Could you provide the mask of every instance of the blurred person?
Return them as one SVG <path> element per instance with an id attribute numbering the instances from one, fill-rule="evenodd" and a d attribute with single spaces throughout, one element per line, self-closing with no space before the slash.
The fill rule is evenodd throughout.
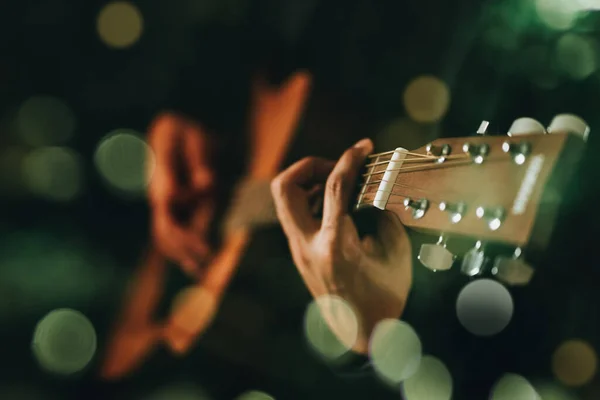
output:
<path id="1" fill-rule="evenodd" d="M 247 228 L 239 226 L 226 233 L 220 248 L 214 248 L 209 237 L 209 228 L 214 222 L 218 198 L 217 177 L 214 166 L 215 146 L 214 140 L 201 123 L 176 113 L 162 113 L 154 120 L 149 129 L 149 143 L 156 157 L 156 166 L 149 185 L 149 200 L 151 208 L 152 242 L 145 259 L 138 269 L 101 371 L 103 378 L 110 379 L 121 377 L 137 366 L 156 344 L 163 341 L 175 352 L 185 353 L 194 341 L 210 324 L 216 312 L 221 298 L 234 273 L 248 240 Z M 310 88 L 311 76 L 299 71 L 280 86 L 273 86 L 260 77 L 253 80 L 251 103 L 249 162 L 244 180 L 268 182 L 278 171 L 304 105 Z M 193 294 L 166 321 L 155 321 L 153 314 L 162 296 L 168 261 L 176 264 L 203 289 Z"/>

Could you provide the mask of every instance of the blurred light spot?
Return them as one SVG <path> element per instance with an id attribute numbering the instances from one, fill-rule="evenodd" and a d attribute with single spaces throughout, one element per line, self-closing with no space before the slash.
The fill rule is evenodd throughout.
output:
<path id="1" fill-rule="evenodd" d="M 127 130 L 118 130 L 110 133 L 102 140 L 95 152 L 95 163 L 98 170 L 107 183 L 113 187 L 125 193 L 132 194 L 142 194 L 147 186 L 148 182 L 154 168 L 154 157 L 150 148 L 143 139 L 138 136 L 136 132 Z"/>
<path id="2" fill-rule="evenodd" d="M 502 331 L 510 323 L 514 309 L 512 297 L 506 288 L 498 282 L 488 279 L 481 279 L 469 283 L 462 289 L 458 297 L 456 305 L 457 315 L 460 322 L 468 331 L 475 335 L 482 336 L 487 336 L 494 335 Z"/>
<path id="3" fill-rule="evenodd" d="M 554 59 L 555 58 L 554 49 L 545 45 L 532 45 L 521 50 L 519 58 L 520 62 L 519 69 L 525 71 L 532 83 L 541 88 L 548 90 L 556 88 L 559 83 L 559 77 L 558 68 Z"/>
<path id="4" fill-rule="evenodd" d="M 236 400 L 276 400 L 271 396 L 265 393 L 258 391 L 250 391 L 244 393 L 236 398 Z"/>
<path id="5" fill-rule="evenodd" d="M 6 147 L 0 151 L 0 189 L 3 195 L 17 195 L 24 194 L 25 185 L 23 181 L 22 170 L 23 163 L 26 158 L 28 153 L 27 149 L 18 147 Z"/>
<path id="6" fill-rule="evenodd" d="M 488 27 L 482 36 L 487 45 L 492 47 L 497 50 L 501 50 L 512 51 L 517 50 L 519 46 L 519 39 L 518 34 L 516 31 L 509 29 L 508 30 L 506 26 L 497 25 Z"/>
<path id="7" fill-rule="evenodd" d="M 62 234 L 66 224 L 62 221 L 62 226 L 51 225 L 47 230 L 37 230 L 29 229 L 18 231 L 4 237 L 0 244 L 0 290 L 5 296 L 0 296 L 0 303 L 9 300 L 8 310 L 0 310 L 0 317 L 4 318 L 37 316 L 39 312 L 67 303 L 79 304 L 114 296 L 115 285 L 118 285 L 115 264 L 107 252 L 89 248 L 89 244 L 82 240 L 81 232 L 76 231 L 69 234 Z M 2 314 L 7 311 L 7 315 Z"/>
<path id="8" fill-rule="evenodd" d="M 352 308 L 346 301 L 339 297 L 335 296 L 321 296 L 309 304 L 305 314 L 304 323 L 305 335 L 312 348 L 323 356 L 329 359 L 337 359 L 351 349 L 356 342 L 358 335 L 358 320 Z M 328 320 L 334 324 L 338 331 L 334 333 L 326 320 Z"/>
<path id="9" fill-rule="evenodd" d="M 65 103 L 58 99 L 50 96 L 36 96 L 29 99 L 22 104 L 17 114 L 17 125 L 18 131 L 25 143 L 34 146 L 38 146 L 62 144 L 69 140 L 72 136 L 75 130 L 76 124 L 75 117 L 72 111 Z"/>
<path id="10" fill-rule="evenodd" d="M 47 314 L 36 326 L 32 345 L 34 353 L 42 368 L 51 372 L 62 374 L 70 374 L 78 372 L 85 368 L 92 359 L 96 351 L 97 342 L 96 333 L 92 324 L 82 313 L 69 309 L 58 309 Z"/>
<path id="11" fill-rule="evenodd" d="M 591 38 L 587 38 L 574 34 L 569 33 L 564 35 L 558 40 L 556 48 L 557 65 L 569 76 L 574 79 L 584 79 L 591 75 L 597 68 L 597 48 L 596 44 Z"/>
<path id="12" fill-rule="evenodd" d="M 450 101 L 450 91 L 446 84 L 438 78 L 433 76 L 421 76 L 414 79 L 409 83 L 404 92 L 404 103 L 406 111 L 411 118 L 418 122 L 435 122 L 441 119 L 446 113 L 449 107 Z"/>
<path id="13" fill-rule="evenodd" d="M 376 146 L 382 151 L 386 151 L 400 147 L 411 149 L 416 149 L 439 137 L 438 125 L 418 123 L 408 118 L 399 118 L 390 122 L 376 137 Z"/>
<path id="14" fill-rule="evenodd" d="M 593 10 L 600 10 L 600 0 L 577 0 L 578 6 L 579 4 L 579 9 L 592 11 Z"/>
<path id="15" fill-rule="evenodd" d="M 537 13 L 541 21 L 551 28 L 558 30 L 567 30 L 572 27 L 577 18 L 577 14 L 580 10 L 580 7 L 577 1 L 551 0 L 536 0 L 535 3 Z"/>
<path id="16" fill-rule="evenodd" d="M 597 356 L 593 347 L 584 341 L 578 340 L 570 340 L 563 343 L 555 350 L 552 360 L 552 366 L 554 374 L 559 381 L 569 386 L 581 386 L 591 381 L 595 374 L 597 369 Z"/>
<path id="17" fill-rule="evenodd" d="M 579 398 L 568 391 L 561 387 L 553 383 L 545 383 L 540 385 L 536 385 L 536 389 L 540 400 L 576 400 Z"/>
<path id="18" fill-rule="evenodd" d="M 99 37 L 107 46 L 115 48 L 126 48 L 131 46 L 140 39 L 143 29 L 143 17 L 139 10 L 134 4 L 123 1 L 118 1 L 109 3 L 103 7 L 98 16 L 97 21 L 97 28 Z"/>
<path id="19" fill-rule="evenodd" d="M 22 167 L 22 173 L 27 186 L 32 193 L 50 200 L 59 201 L 68 201 L 73 199 L 81 193 L 82 187 L 82 162 L 78 154 L 71 149 L 56 147 L 47 147 L 34 150 L 24 159 Z"/>
<path id="20" fill-rule="evenodd" d="M 406 380 L 403 384 L 404 395 L 407 400 L 451 400 L 453 388 L 452 376 L 444 364 L 437 358 L 430 356 L 424 356 L 421 360 L 419 367 L 416 373 Z"/>
<path id="21" fill-rule="evenodd" d="M 514 374 L 504 374 L 497 382 L 492 389 L 491 400 L 538 400 L 539 398 L 538 394 L 533 386 L 522 376 Z"/>
<path id="22" fill-rule="evenodd" d="M 181 383 L 172 385 L 162 388 L 148 396 L 143 398 L 146 400 L 209 400 L 212 398 L 202 388 L 190 383 Z"/>
<path id="23" fill-rule="evenodd" d="M 422 353 L 422 346 L 419 338 L 413 328 L 405 322 L 393 319 L 385 319 L 378 323 L 373 331 L 370 342 L 369 351 L 373 366 L 376 372 L 387 382 L 393 384 L 399 383 L 411 377 L 418 369 L 421 361 Z"/>

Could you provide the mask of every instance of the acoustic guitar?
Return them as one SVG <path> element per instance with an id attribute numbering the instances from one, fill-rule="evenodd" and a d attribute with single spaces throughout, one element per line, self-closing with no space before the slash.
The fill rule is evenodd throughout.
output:
<path id="1" fill-rule="evenodd" d="M 508 131 L 508 136 L 493 136 L 485 134 L 489 123 L 484 120 L 474 137 L 438 139 L 427 145 L 412 151 L 401 148 L 369 156 L 355 209 L 375 208 L 393 213 L 407 229 L 433 235 L 439 240 L 421 245 L 418 255 L 421 265 L 433 271 L 446 271 L 457 265 L 464 274 L 472 277 L 490 275 L 508 285 L 524 285 L 530 282 L 535 272 L 535 262 L 539 261 L 548 247 L 568 185 L 582 156 L 590 129 L 582 119 L 573 115 L 563 114 L 555 117 L 547 128 L 533 118 L 516 119 Z"/>

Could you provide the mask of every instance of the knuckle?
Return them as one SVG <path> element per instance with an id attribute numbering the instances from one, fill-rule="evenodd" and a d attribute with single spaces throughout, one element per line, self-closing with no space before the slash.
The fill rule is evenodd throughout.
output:
<path id="1" fill-rule="evenodd" d="M 343 194 L 347 186 L 345 179 L 341 175 L 337 174 L 331 174 L 326 183 L 326 189 L 332 196 L 338 197 Z"/>
<path id="2" fill-rule="evenodd" d="M 286 185 L 285 178 L 283 174 L 279 175 L 273 179 L 270 186 L 272 195 L 275 199 L 281 198 L 283 197 L 286 190 Z"/>
<path id="3" fill-rule="evenodd" d="M 316 164 L 318 158 L 314 156 L 309 156 L 305 157 L 301 160 L 302 164 L 307 166 Z"/>

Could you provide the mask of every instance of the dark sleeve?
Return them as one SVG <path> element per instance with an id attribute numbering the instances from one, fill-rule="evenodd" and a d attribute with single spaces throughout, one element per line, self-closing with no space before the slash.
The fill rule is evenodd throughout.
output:
<path id="1" fill-rule="evenodd" d="M 329 363 L 328 365 L 335 374 L 343 378 L 359 378 L 372 376 L 373 372 L 370 360 L 367 356 L 350 351 L 333 363 Z"/>

